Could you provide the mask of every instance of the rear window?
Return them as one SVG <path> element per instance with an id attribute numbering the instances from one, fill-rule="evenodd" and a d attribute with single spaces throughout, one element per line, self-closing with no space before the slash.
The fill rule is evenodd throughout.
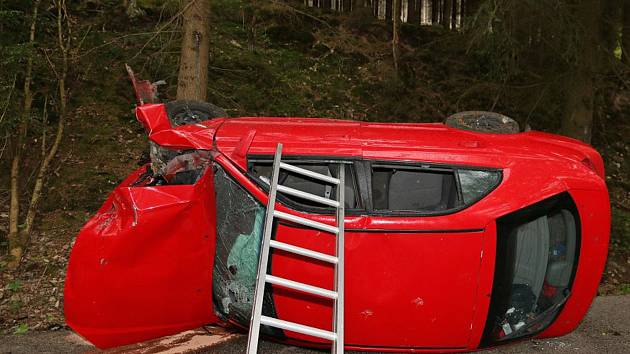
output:
<path id="1" fill-rule="evenodd" d="M 278 183 L 282 185 L 329 199 L 336 199 L 336 186 L 325 182 L 294 173 L 281 169 L 278 179 Z M 355 182 L 354 172 L 351 164 L 345 164 L 345 209 L 354 209 L 359 208 L 358 193 Z M 265 186 L 268 186 L 272 171 L 272 161 L 253 161 L 249 167 L 249 173 Z M 298 163 L 285 161 L 295 166 L 325 175 L 337 177 L 338 163 L 320 162 L 307 163 L 303 162 Z M 299 208 L 314 209 L 334 209 L 324 207 L 318 203 L 293 196 L 285 195 L 279 195 L 278 197 L 281 201 Z"/>
<path id="2" fill-rule="evenodd" d="M 429 170 L 408 168 L 404 167 L 372 167 L 372 190 L 373 206 L 375 210 L 430 212 L 438 212 L 456 208 L 461 204 L 458 192 L 455 172 L 446 170 Z"/>

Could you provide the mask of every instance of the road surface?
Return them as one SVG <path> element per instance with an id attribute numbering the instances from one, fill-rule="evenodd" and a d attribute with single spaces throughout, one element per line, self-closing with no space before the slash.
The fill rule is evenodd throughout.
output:
<path id="1" fill-rule="evenodd" d="M 140 354 L 157 353 L 216 353 L 229 354 L 244 353 L 246 345 L 246 336 L 224 331 L 219 328 L 205 328 L 154 341 L 103 352 L 91 346 L 76 335 L 69 331 L 35 332 L 19 335 L 0 336 L 0 353 L 20 354 L 25 353 L 88 353 L 92 354 L 99 353 L 115 354 L 122 353 Z M 575 332 L 560 338 L 527 341 L 484 352 L 482 353 L 538 353 L 542 352 L 565 353 L 600 353 L 630 353 L 630 296 L 607 296 L 597 298 L 585 320 Z M 268 342 L 262 342 L 259 353 L 306 354 L 324 353 L 323 352 L 294 347 Z"/>

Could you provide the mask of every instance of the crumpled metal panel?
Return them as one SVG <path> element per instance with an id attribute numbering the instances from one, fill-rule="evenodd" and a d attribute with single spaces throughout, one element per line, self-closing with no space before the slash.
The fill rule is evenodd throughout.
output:
<path id="1" fill-rule="evenodd" d="M 224 122 L 225 118 L 218 118 L 196 124 L 178 126 L 172 128 L 164 104 L 146 104 L 136 108 L 136 116 L 138 120 L 145 128 L 148 133 L 150 140 L 162 147 L 180 150 L 196 149 L 199 150 L 213 150 L 214 146 L 213 140 L 217 130 Z"/>
<path id="2" fill-rule="evenodd" d="M 67 324 L 88 340 L 101 348 L 117 346 L 175 333 L 217 321 L 212 304 L 212 274 L 215 234 L 214 216 L 216 206 L 212 181 L 212 170 L 208 169 L 196 184 L 141 187 L 133 187 L 134 183 L 147 168 L 142 166 L 112 192 L 95 216 L 89 220 L 78 236 L 70 256 L 65 287 L 64 309 Z"/>

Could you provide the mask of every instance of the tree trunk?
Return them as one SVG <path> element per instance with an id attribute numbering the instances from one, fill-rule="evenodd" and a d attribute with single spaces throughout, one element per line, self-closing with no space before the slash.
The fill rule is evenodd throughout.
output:
<path id="1" fill-rule="evenodd" d="M 177 92 L 177 99 L 184 100 L 195 100 L 206 101 L 207 95 L 209 52 L 209 0 L 189 0 L 183 5 L 186 7 L 183 13 L 183 37 L 181 50 Z"/>
<path id="2" fill-rule="evenodd" d="M 630 65 L 630 0 L 624 0 L 623 9 L 623 19 L 622 26 L 623 24 L 622 33 L 622 43 L 621 41 L 622 49 L 622 60 L 625 64 Z"/>
<path id="3" fill-rule="evenodd" d="M 394 13 L 393 16 L 393 24 L 392 28 L 393 28 L 392 50 L 394 65 L 395 73 L 398 78 L 399 66 L 399 34 L 400 20 L 401 4 L 401 0 L 394 0 L 392 5 Z"/>
<path id="4" fill-rule="evenodd" d="M 65 12 L 66 7 L 65 0 L 57 0 L 57 17 L 58 47 L 61 60 L 61 67 L 57 76 L 59 93 L 58 106 L 58 120 L 55 138 L 48 152 L 44 154 L 44 158 L 39 168 L 36 178 L 22 232 L 21 242 L 25 245 L 28 244 L 30 235 L 32 230 L 40 199 L 42 195 L 45 178 L 52 162 L 59 149 L 62 139 L 65 126 L 67 107 L 66 80 L 68 69 L 68 61 L 69 45 L 71 37 L 63 33 L 72 33 L 69 29 L 70 23 Z M 64 31 L 63 18 L 66 17 L 66 28 Z"/>
<path id="5" fill-rule="evenodd" d="M 256 50 L 256 37 L 257 15 L 257 5 L 256 0 L 250 0 L 250 4 L 249 8 L 250 12 L 248 13 L 249 19 L 249 23 L 247 31 L 248 37 L 248 49 L 253 52 L 257 51 Z"/>
<path id="6" fill-rule="evenodd" d="M 23 244 L 19 229 L 20 205 L 20 190 L 19 186 L 20 178 L 21 159 L 25 144 L 26 137 L 31 116 L 32 100 L 33 99 L 31 89 L 34 49 L 37 19 L 40 0 L 36 0 L 33 4 L 33 12 L 29 35 L 29 45 L 31 49 L 28 55 L 25 73 L 23 92 L 23 109 L 15 143 L 15 150 L 11 165 L 10 180 L 9 233 L 7 237 L 10 259 L 9 264 L 9 268 L 15 268 L 18 266 L 23 254 L 25 245 Z"/>
<path id="7" fill-rule="evenodd" d="M 600 0 L 582 0 L 576 8 L 576 18 L 577 24 L 581 30 L 578 49 L 579 56 L 573 72 L 567 82 L 566 94 L 567 92 L 566 106 L 562 122 L 562 132 L 566 135 L 590 143 L 592 135 L 592 127 L 594 108 L 594 77 L 598 70 L 598 58 L 597 51 L 600 21 L 598 16 L 592 16 L 600 13 Z"/>
<path id="8" fill-rule="evenodd" d="M 444 0 L 444 3 L 442 15 L 442 22 L 443 26 L 446 30 L 451 28 L 452 8 L 452 1 L 454 0 Z"/>
<path id="9" fill-rule="evenodd" d="M 432 20 L 432 22 L 431 20 L 432 25 L 438 24 L 440 21 L 440 16 L 439 18 L 440 10 L 440 4 L 441 0 L 431 0 L 432 2 L 431 11 L 432 9 L 432 17 L 431 15 Z"/>
<path id="10" fill-rule="evenodd" d="M 352 0 L 342 0 L 342 11 L 345 13 L 349 13 L 351 12 L 353 8 L 352 4 Z"/>
<path id="11" fill-rule="evenodd" d="M 420 11 L 418 7 L 420 0 L 406 0 L 408 1 L 407 12 L 407 23 L 412 24 L 416 24 L 416 26 L 419 22 L 419 11 Z"/>
<path id="12" fill-rule="evenodd" d="M 452 0 L 451 20 L 451 25 L 452 29 L 457 29 L 458 27 L 457 17 L 458 9 L 458 1 L 456 0 Z"/>

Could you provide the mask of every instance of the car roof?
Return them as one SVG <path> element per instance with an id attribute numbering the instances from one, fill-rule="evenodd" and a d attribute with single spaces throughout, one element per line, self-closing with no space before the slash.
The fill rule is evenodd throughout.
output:
<path id="1" fill-rule="evenodd" d="M 467 131 L 449 127 L 441 123 L 380 123 L 318 118 L 243 117 L 227 119 L 222 123 L 215 135 L 216 148 L 228 156 L 238 153 L 250 156 L 273 155 L 278 143 L 283 143 L 283 156 L 322 156 L 393 161 L 417 161 L 447 164 L 481 166 L 502 168 L 518 158 L 566 158 L 579 159 L 581 155 L 574 145 L 580 145 L 573 140 L 537 132 L 529 132 L 517 134 L 492 134 Z"/>

